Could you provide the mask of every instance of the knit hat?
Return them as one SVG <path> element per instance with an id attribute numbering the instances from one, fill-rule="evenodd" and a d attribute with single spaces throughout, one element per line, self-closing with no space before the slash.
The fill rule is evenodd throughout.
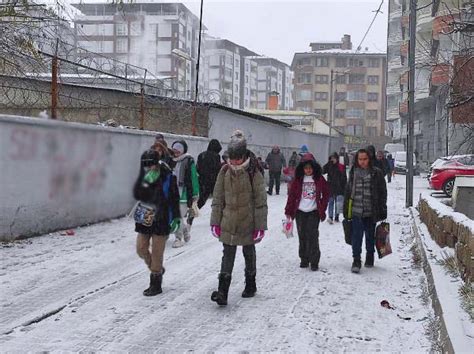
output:
<path id="1" fill-rule="evenodd" d="M 230 141 L 228 145 L 228 154 L 230 159 L 237 159 L 242 157 L 246 155 L 247 149 L 247 143 L 244 134 L 241 130 L 235 130 L 232 135 Z"/>

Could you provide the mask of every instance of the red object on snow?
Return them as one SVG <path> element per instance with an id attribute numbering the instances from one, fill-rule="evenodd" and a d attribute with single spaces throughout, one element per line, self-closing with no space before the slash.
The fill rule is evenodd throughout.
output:
<path id="1" fill-rule="evenodd" d="M 71 236 L 75 235 L 75 231 L 73 229 L 69 229 L 65 231 L 60 233 L 60 235 L 66 236 L 67 234 L 67 236 Z"/>

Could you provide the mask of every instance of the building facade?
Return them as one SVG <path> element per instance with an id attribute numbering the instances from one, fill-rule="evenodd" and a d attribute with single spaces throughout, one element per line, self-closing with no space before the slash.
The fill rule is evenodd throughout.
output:
<path id="1" fill-rule="evenodd" d="M 312 50 L 308 52 L 296 53 L 292 62 L 295 78 L 295 110 L 317 113 L 323 120 L 348 136 L 359 137 L 366 137 L 368 142 L 375 142 L 385 134 L 384 124 L 386 112 L 385 90 L 386 86 L 386 53 L 371 52 L 367 50 L 353 50 L 349 35 L 345 35 L 340 42 L 319 42 L 311 43 Z"/>
<path id="2" fill-rule="evenodd" d="M 415 52 L 415 89 L 414 148 L 419 160 L 425 168 L 439 156 L 472 152 L 474 144 L 465 141 L 474 122 L 474 104 L 463 105 L 461 122 L 457 121 L 456 110 L 451 110 L 453 99 L 453 85 L 458 77 L 464 77 L 471 71 L 471 87 L 474 63 L 467 58 L 472 58 L 474 45 L 472 28 L 463 24 L 474 22 L 472 2 L 452 0 L 418 0 Z M 387 107 L 387 135 L 391 136 L 395 142 L 403 142 L 406 147 L 408 110 L 408 81 L 409 19 L 409 0 L 390 0 L 389 5 Z M 462 75 L 458 70 L 457 63 L 462 63 Z"/>
<path id="3" fill-rule="evenodd" d="M 120 5 L 109 3 L 82 3 L 73 5 L 83 14 L 77 16 L 75 20 L 76 42 L 78 47 L 86 49 L 88 53 L 79 53 L 79 56 L 90 56 L 92 52 L 98 54 L 94 61 L 100 67 L 107 64 L 107 58 L 112 58 L 128 64 L 144 68 L 151 74 L 161 79 L 181 98 L 192 99 L 195 85 L 195 71 L 197 58 L 199 27 L 199 19 L 181 3 L 160 3 L 132 2 Z M 103 68 L 109 71 L 113 68 Z"/>

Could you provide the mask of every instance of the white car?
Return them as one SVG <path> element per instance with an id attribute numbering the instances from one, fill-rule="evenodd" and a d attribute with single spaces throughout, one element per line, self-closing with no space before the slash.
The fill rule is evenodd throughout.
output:
<path id="1" fill-rule="evenodd" d="M 394 169 L 395 173 L 404 174 L 406 174 L 407 170 L 406 162 L 407 158 L 407 152 L 405 151 L 396 151 L 394 155 Z M 413 154 L 413 163 L 414 173 L 415 175 L 419 174 L 418 168 L 417 167 L 417 163 L 415 154 Z"/>

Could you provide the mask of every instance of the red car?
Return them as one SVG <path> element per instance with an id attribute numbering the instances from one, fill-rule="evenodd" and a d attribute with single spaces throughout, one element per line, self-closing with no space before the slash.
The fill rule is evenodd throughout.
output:
<path id="1" fill-rule="evenodd" d="M 445 163 L 440 165 L 435 166 L 432 171 L 429 179 L 430 187 L 435 190 L 442 190 L 449 196 L 451 196 L 453 191 L 454 183 L 456 176 L 463 175 L 474 175 L 474 155 L 464 155 L 459 157 L 451 159 Z"/>

